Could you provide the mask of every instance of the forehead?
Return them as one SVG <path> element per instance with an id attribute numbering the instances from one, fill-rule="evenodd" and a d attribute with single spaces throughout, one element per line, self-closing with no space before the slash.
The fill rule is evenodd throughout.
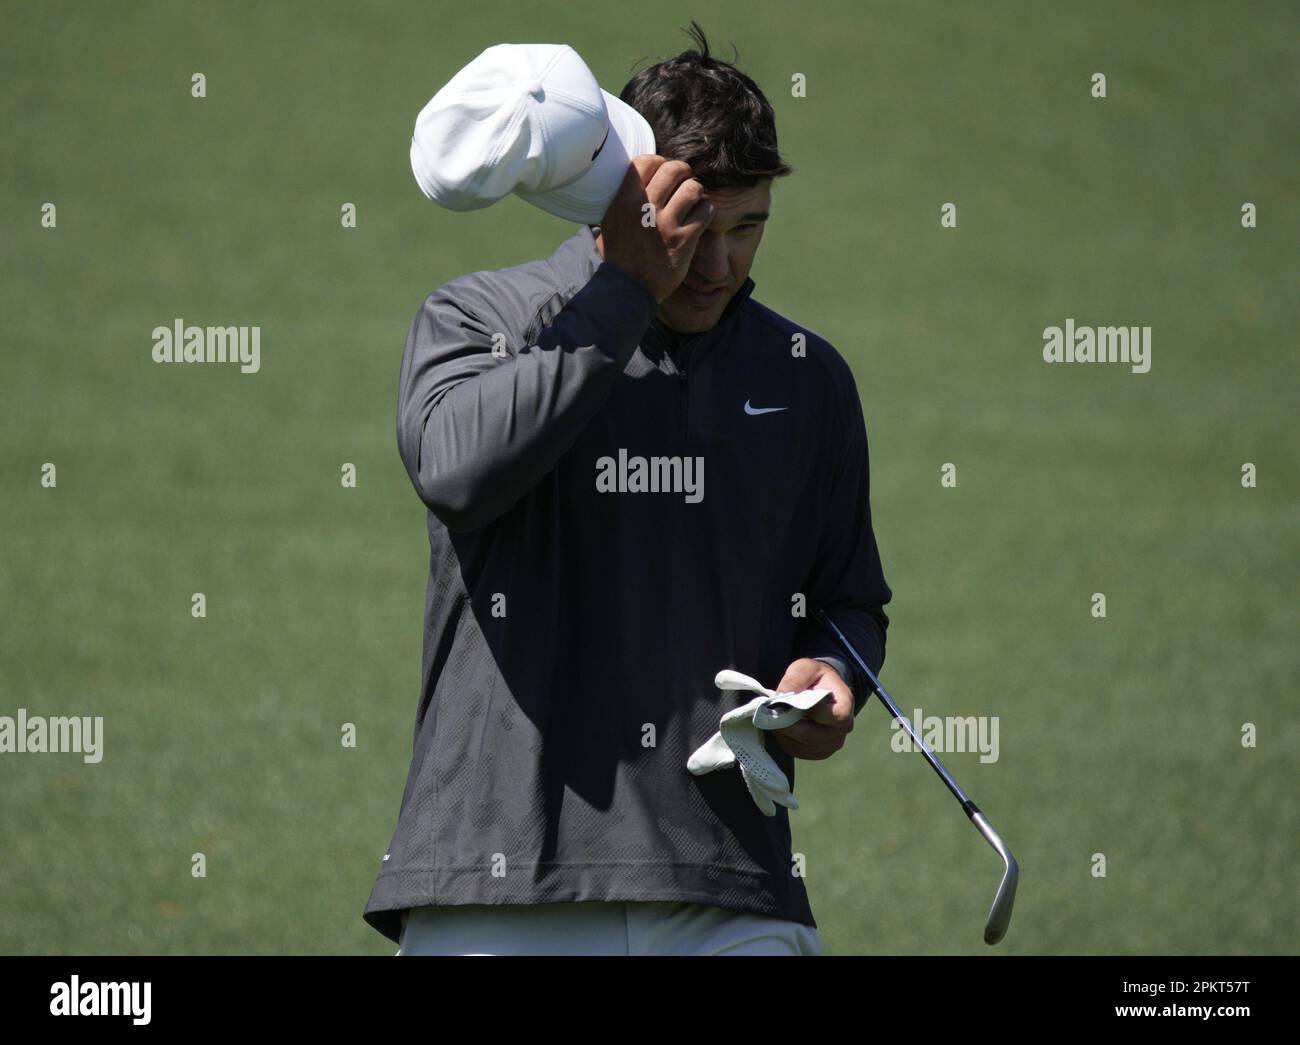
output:
<path id="1" fill-rule="evenodd" d="M 713 204 L 715 219 L 721 217 L 734 220 L 740 220 L 748 214 L 763 214 L 769 210 L 771 195 L 771 180 L 768 179 L 749 187 L 741 188 L 729 188 L 707 191 L 704 196 Z"/>

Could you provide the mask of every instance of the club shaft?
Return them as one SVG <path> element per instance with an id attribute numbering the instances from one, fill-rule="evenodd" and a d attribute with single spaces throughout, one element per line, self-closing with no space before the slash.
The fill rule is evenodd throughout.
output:
<path id="1" fill-rule="evenodd" d="M 968 818 L 1003 861 L 1004 872 L 985 926 L 984 941 L 992 946 L 1003 938 L 1010 920 L 1019 878 L 1019 867 L 1010 851 L 979 809 L 970 799 L 939 760 L 919 736 L 854 646 L 829 616 L 818 605 L 811 607 L 816 618 L 866 677 L 873 692 L 896 720 L 901 723 L 910 738 L 961 805 Z"/>
<path id="2" fill-rule="evenodd" d="M 844 651 L 865 675 L 874 693 L 889 712 L 901 725 L 928 762 L 962 806 L 968 817 L 973 821 L 980 813 L 978 808 L 957 783 L 942 763 L 918 735 L 909 719 L 904 715 L 853 645 L 829 616 L 819 606 L 812 606 L 813 613 L 816 618 L 832 635 Z"/>

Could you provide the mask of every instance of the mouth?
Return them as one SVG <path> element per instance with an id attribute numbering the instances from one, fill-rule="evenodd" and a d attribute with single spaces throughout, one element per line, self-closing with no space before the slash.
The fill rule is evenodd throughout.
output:
<path id="1" fill-rule="evenodd" d="M 679 286 L 689 302 L 698 307 L 707 307 L 718 302 L 727 289 L 726 285 L 711 288 L 694 286 L 690 283 L 685 281 Z"/>

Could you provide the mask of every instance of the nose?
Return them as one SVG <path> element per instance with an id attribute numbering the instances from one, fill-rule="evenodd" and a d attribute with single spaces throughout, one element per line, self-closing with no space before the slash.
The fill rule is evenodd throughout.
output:
<path id="1" fill-rule="evenodd" d="M 692 264 L 696 279 L 711 286 L 726 282 L 729 270 L 729 261 L 725 240 L 721 237 L 713 237 L 706 234 L 698 241 Z"/>

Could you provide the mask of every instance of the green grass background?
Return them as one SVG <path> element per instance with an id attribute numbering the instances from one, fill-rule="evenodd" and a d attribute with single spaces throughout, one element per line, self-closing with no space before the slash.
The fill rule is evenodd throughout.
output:
<path id="1" fill-rule="evenodd" d="M 397 814 L 416 704 L 427 553 L 423 512 L 401 468 L 393 437 L 396 376 L 407 326 L 425 294 L 453 275 L 545 256 L 573 228 L 514 199 L 469 216 L 435 209 L 415 188 L 406 153 L 416 112 L 454 71 L 492 42 L 570 42 L 613 93 L 648 59 L 681 51 L 691 16 L 768 91 L 794 176 L 781 183 L 754 273 L 757 299 L 830 338 L 857 374 L 871 437 L 875 525 L 894 599 L 885 682 L 909 711 L 1001 716 L 1001 760 L 945 756 L 1023 863 L 1021 898 L 1003 953 L 1268 953 L 1296 951 L 1297 787 L 1296 528 L 1296 18 L 1284 3 L 680 3 L 479 3 L 36 3 L 10 6 L 0 44 L 0 266 L 0 713 L 104 715 L 107 753 L 99 766 L 69 755 L 0 755 L 0 952 L 393 952 L 359 917 Z M 919 758 L 890 752 L 887 715 L 873 703 L 842 753 L 801 767 L 794 831 L 828 952 L 976 953 L 999 864 Z M 179 316 L 192 323 L 261 325 L 262 371 L 154 365 L 149 331 Z M 1044 365 L 1040 331 L 1065 322 L 1153 326 L 1153 370 Z M 957 203 L 959 228 L 940 229 L 939 206 Z M 340 747 L 340 723 L 357 723 L 359 748 Z M 358 465 L 359 488 L 340 488 L 341 463 Z M 58 229 L 39 227 L 43 202 L 58 204 Z M 190 618 L 193 591 L 207 593 L 208 619 Z M 1240 227 L 1242 202 L 1258 205 L 1259 228 Z M 343 202 L 357 204 L 359 228 L 340 228 Z M 958 465 L 957 489 L 939 487 L 942 463 Z M 45 461 L 58 464 L 57 490 L 38 484 Z M 1088 614 L 1095 591 L 1108 595 L 1107 620 Z M 1245 461 L 1258 465 L 1258 489 L 1240 487 Z M 190 97 L 192 73 L 207 75 L 207 99 Z M 1242 723 L 1257 724 L 1258 748 L 1241 747 Z M 807 74 L 807 98 L 791 98 L 792 73 Z M 1096 71 L 1108 75 L 1107 99 L 1088 93 Z M 206 879 L 188 873 L 196 851 L 208 856 Z M 1092 877 L 1092 853 L 1106 854 L 1107 877 Z"/>

